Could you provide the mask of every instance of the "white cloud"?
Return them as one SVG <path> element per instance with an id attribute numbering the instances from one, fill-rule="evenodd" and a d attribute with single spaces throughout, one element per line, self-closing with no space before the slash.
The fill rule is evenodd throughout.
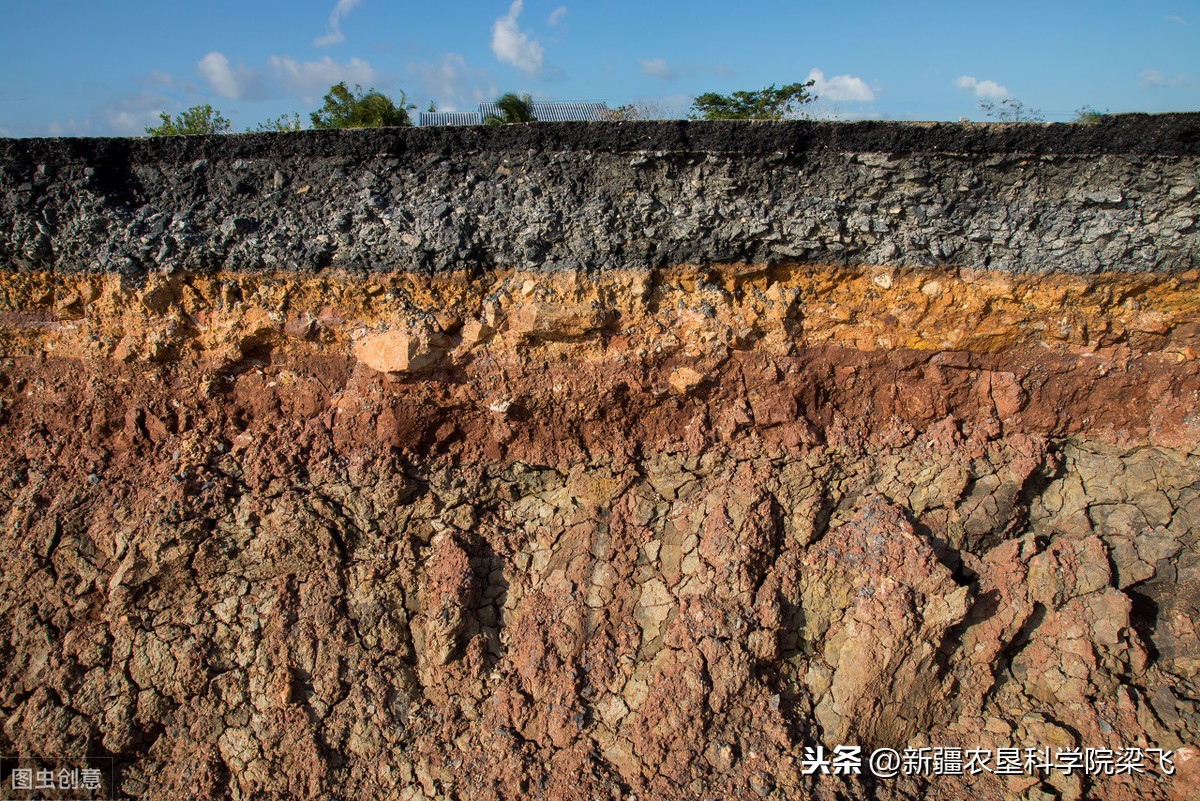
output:
<path id="1" fill-rule="evenodd" d="M 345 37 L 341 30 L 340 25 L 341 18 L 346 15 L 362 1 L 360 0 L 338 0 L 329 18 L 326 35 L 313 39 L 313 46 L 320 48 L 334 45 L 344 41 Z"/>
<path id="2" fill-rule="evenodd" d="M 90 117 L 80 121 L 71 118 L 65 122 L 55 121 L 42 125 L 18 124 L 15 130 L 0 126 L 0 137 L 45 137 L 86 136 L 92 134 Z M 144 131 L 140 130 L 136 132 L 144 136 Z"/>
<path id="3" fill-rule="evenodd" d="M 859 102 L 870 102 L 876 99 L 871 89 L 863 79 L 846 74 L 831 77 L 827 79 L 821 69 L 813 68 L 808 75 L 808 80 L 814 80 L 813 91 L 822 99 L 832 101 Z"/>
<path id="4" fill-rule="evenodd" d="M 955 84 L 960 88 L 973 92 L 977 97 L 999 99 L 1008 98 L 1012 95 L 1007 88 L 991 80 L 980 81 L 971 76 L 964 75 L 955 80 Z"/>
<path id="5" fill-rule="evenodd" d="M 146 136 L 146 128 L 159 126 L 161 122 L 160 114 L 164 113 L 171 117 L 178 115 L 184 108 L 205 102 L 203 95 L 190 96 L 170 95 L 152 91 L 142 91 L 120 97 L 111 102 L 96 106 L 85 117 L 55 120 L 43 125 L 17 124 L 9 135 L 37 136 Z"/>
<path id="6" fill-rule="evenodd" d="M 316 61 L 299 61 L 289 56 L 271 55 L 267 63 L 279 79 L 291 90 L 307 102 L 311 97 L 322 95 L 332 86 L 344 81 L 350 88 L 357 84 L 369 88 L 380 82 L 382 75 L 367 62 L 355 57 L 344 63 L 336 62 L 328 56 Z"/>
<path id="7" fill-rule="evenodd" d="M 495 21 L 492 28 L 491 50 L 499 61 L 518 67 L 530 75 L 539 75 L 543 69 L 543 48 L 536 40 L 530 39 L 528 34 L 520 30 L 517 24 L 517 19 L 522 10 L 524 0 L 513 0 L 508 13 Z"/>
<path id="8" fill-rule="evenodd" d="M 1190 24 L 1190 23 L 1181 17 L 1176 15 L 1168 15 L 1164 18 L 1177 24 L 1186 26 Z"/>
<path id="9" fill-rule="evenodd" d="M 96 135 L 145 136 L 147 127 L 158 126 L 161 122 L 159 114 L 171 110 L 179 110 L 181 105 L 178 101 L 159 93 L 143 91 L 136 94 L 127 95 L 107 104 L 96 107 L 85 117 L 79 119 L 55 120 L 43 125 L 16 124 L 7 134 L 0 128 L 0 136 L 92 136 Z"/>
<path id="10" fill-rule="evenodd" d="M 81 136 L 95 135 L 92 118 L 88 117 L 81 120 L 69 119 L 64 122 L 55 121 L 42 125 L 18 124 L 12 129 L 0 126 L 0 137 L 48 137 Z M 136 133 L 140 135 L 145 135 L 144 130 L 139 129 Z"/>
<path id="11" fill-rule="evenodd" d="M 232 99 L 263 99 L 269 95 L 257 70 L 246 68 L 240 63 L 235 69 L 224 54 L 213 50 L 196 63 L 195 71 L 207 84 L 211 91 L 221 97 Z"/>
<path id="12" fill-rule="evenodd" d="M 1194 81 L 1185 75 L 1181 74 L 1171 79 L 1166 79 L 1161 71 L 1148 69 L 1140 73 L 1139 88 L 1175 88 L 1182 87 L 1195 89 L 1200 87 L 1200 81 Z"/>
<path id="13" fill-rule="evenodd" d="M 672 80 L 677 77 L 677 73 L 669 67 L 665 59 L 661 58 L 645 60 L 638 60 L 639 71 L 644 74 L 666 80 Z"/>
<path id="14" fill-rule="evenodd" d="M 1146 69 L 1140 74 L 1139 86 L 1142 88 L 1147 88 L 1166 85 L 1166 82 L 1161 71 L 1156 70 Z"/>
<path id="15" fill-rule="evenodd" d="M 75 127 L 75 119 L 69 119 L 66 124 L 62 124 L 56 121 L 52 122 L 47 125 L 47 134 L 54 137 L 60 137 L 68 134 L 68 131 Z"/>
<path id="16" fill-rule="evenodd" d="M 551 12 L 547 20 L 547 24 L 553 27 L 559 26 L 567 12 L 567 8 L 564 6 L 559 6 Z"/>
<path id="17" fill-rule="evenodd" d="M 476 105 L 481 102 L 495 99 L 499 94 L 496 84 L 490 79 L 486 70 L 469 68 L 463 57 L 456 53 L 447 53 L 439 64 L 409 62 L 406 66 L 408 70 L 417 74 L 423 88 L 436 102 L 440 110 L 449 111 Z"/>
<path id="18" fill-rule="evenodd" d="M 161 124 L 160 113 L 179 106 L 178 102 L 157 93 L 143 92 L 136 95 L 128 96 L 101 108 L 98 113 L 84 120 L 77 127 L 74 120 L 67 121 L 70 127 L 92 128 L 92 117 L 99 116 L 103 118 L 112 133 L 118 135 L 145 135 L 145 128 Z"/>

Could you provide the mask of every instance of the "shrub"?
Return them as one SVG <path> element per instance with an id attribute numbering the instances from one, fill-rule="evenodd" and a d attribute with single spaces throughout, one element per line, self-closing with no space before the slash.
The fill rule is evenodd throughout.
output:
<path id="1" fill-rule="evenodd" d="M 1030 107 L 1018 100 L 1011 98 L 1005 98 L 997 102 L 990 100 L 979 100 L 979 106 L 986 114 L 990 118 L 1003 122 L 1045 122 L 1041 110 Z"/>
<path id="2" fill-rule="evenodd" d="M 816 82 L 811 80 L 804 83 L 794 83 L 776 89 L 774 85 L 754 92 L 738 91 L 729 96 L 707 93 L 698 96 L 693 103 L 691 118 L 712 120 L 733 119 L 755 119 L 778 120 L 794 115 L 802 105 L 815 101 L 818 97 L 808 91 Z"/>
<path id="3" fill-rule="evenodd" d="M 156 127 L 145 127 L 146 132 L 153 136 L 196 135 L 203 135 L 227 133 L 231 124 L 209 105 L 205 104 L 191 107 L 173 119 L 165 112 L 159 113 L 162 124 Z"/>
<path id="4" fill-rule="evenodd" d="M 247 129 L 247 132 L 277 132 L 296 131 L 303 130 L 298 113 L 293 112 L 290 117 L 286 114 L 270 119 L 265 122 L 261 122 L 253 129 Z"/>
<path id="5" fill-rule="evenodd" d="M 1098 123 L 1109 111 L 1100 112 L 1089 105 L 1085 105 L 1076 110 L 1076 117 L 1072 122 L 1086 124 Z"/>
<path id="6" fill-rule="evenodd" d="M 400 92 L 400 104 L 396 104 L 387 96 L 372 89 L 364 94 L 361 86 L 356 86 L 353 94 L 343 82 L 332 87 L 324 99 L 324 107 L 310 114 L 313 127 L 319 129 L 408 126 L 412 123 L 406 110 L 416 107 L 405 104 L 406 98 L 404 92 Z"/>

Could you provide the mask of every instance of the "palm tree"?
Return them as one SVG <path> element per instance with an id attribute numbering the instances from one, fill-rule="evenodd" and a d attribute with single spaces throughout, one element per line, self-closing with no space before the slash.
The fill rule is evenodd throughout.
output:
<path id="1" fill-rule="evenodd" d="M 532 111 L 532 99 L 530 95 L 526 94 L 520 97 L 512 93 L 506 93 L 495 102 L 501 111 L 501 115 L 491 114 L 484 120 L 484 124 L 489 126 L 536 121 Z"/>

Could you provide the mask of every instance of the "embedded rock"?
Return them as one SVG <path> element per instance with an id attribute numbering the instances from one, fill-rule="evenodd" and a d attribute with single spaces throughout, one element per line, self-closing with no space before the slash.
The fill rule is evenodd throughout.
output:
<path id="1" fill-rule="evenodd" d="M 445 347 L 438 347 L 435 340 L 429 336 L 414 335 L 404 331 L 387 331 L 366 334 L 353 343 L 353 352 L 357 359 L 372 369 L 380 372 L 413 373 L 424 371 L 436 365 L 445 354 Z M 436 339 L 444 342 L 444 337 Z"/>

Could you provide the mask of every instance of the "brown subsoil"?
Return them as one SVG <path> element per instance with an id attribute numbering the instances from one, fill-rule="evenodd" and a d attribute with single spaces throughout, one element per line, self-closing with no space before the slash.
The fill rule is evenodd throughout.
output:
<path id="1" fill-rule="evenodd" d="M 722 265 L 651 273 L 418 276 L 413 274 L 156 274 L 137 284 L 112 276 L 3 273 L 0 286 L 0 498 L 4 543 L 0 574 L 2 751 L 30 757 L 72 753 L 114 758 L 115 797 L 164 798 L 1194 798 L 1199 779 L 1200 578 L 1200 275 L 1107 274 L 1085 277 L 839 267 Z M 1145 772 L 1057 771 L 901 776 L 805 774 L 805 748 L 1042 750 L 1146 751 Z M 1165 773 L 1149 749 L 1172 750 L 1175 774 Z"/>

